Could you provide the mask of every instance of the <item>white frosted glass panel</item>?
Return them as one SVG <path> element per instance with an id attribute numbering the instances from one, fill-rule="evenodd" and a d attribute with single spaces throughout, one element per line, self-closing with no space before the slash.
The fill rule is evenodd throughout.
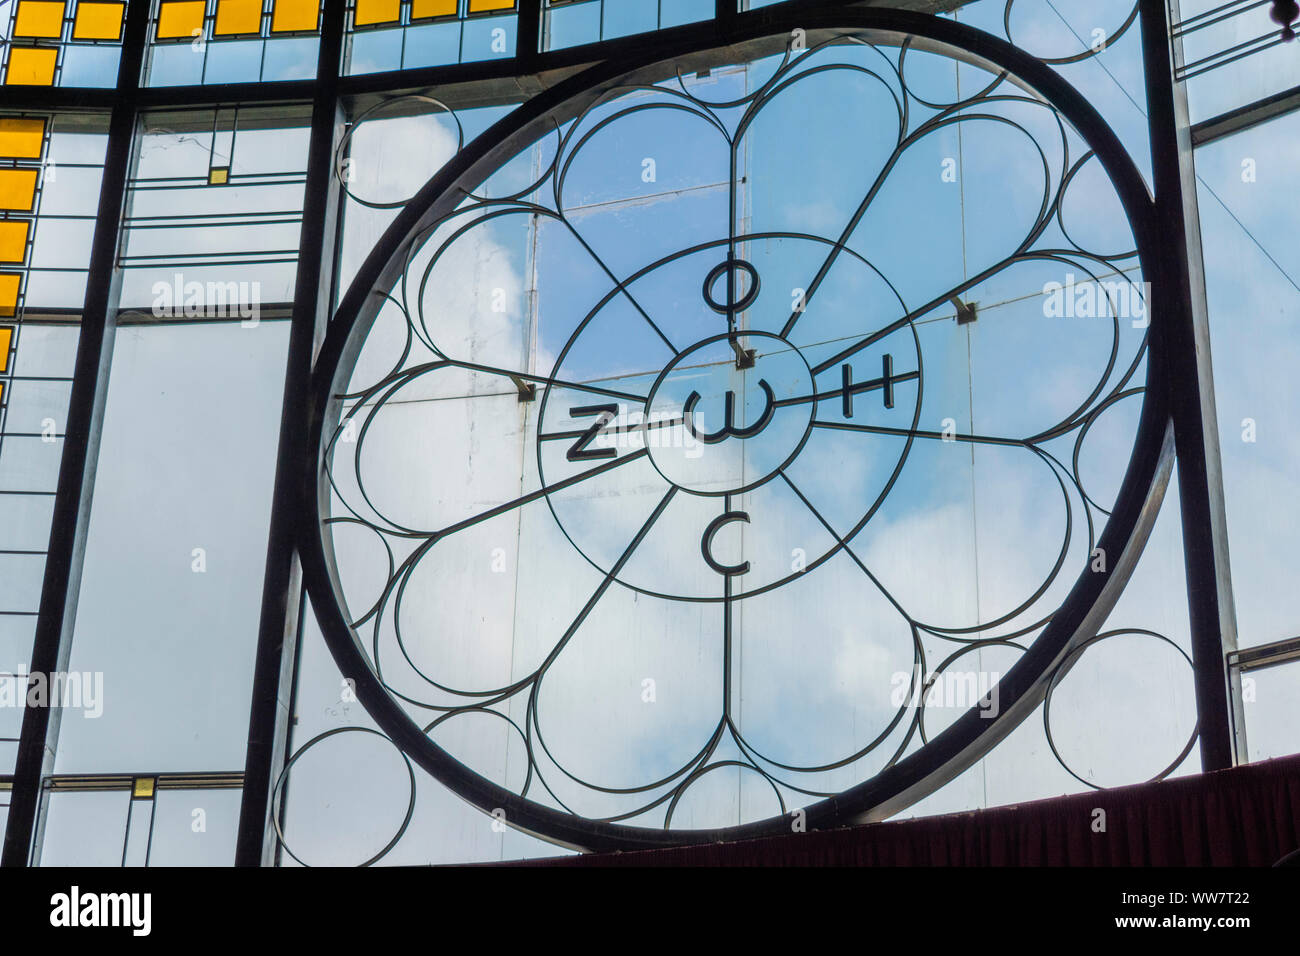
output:
<path id="1" fill-rule="evenodd" d="M 100 718 L 63 721 L 56 764 L 60 771 L 233 770 L 243 767 L 254 649 L 257 637 L 288 324 L 265 322 L 252 329 L 237 324 L 121 328 L 117 333 L 70 669 L 104 674 L 104 709 Z"/>

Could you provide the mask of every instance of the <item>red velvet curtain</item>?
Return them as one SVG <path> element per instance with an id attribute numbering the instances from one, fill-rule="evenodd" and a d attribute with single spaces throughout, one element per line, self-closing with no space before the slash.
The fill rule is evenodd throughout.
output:
<path id="1" fill-rule="evenodd" d="M 745 866 L 919 866 L 1271 866 L 1300 846 L 1300 759 L 1298 755 L 1218 772 L 980 811 L 741 842 L 614 854 L 597 854 L 529 862 L 522 865 Z"/>

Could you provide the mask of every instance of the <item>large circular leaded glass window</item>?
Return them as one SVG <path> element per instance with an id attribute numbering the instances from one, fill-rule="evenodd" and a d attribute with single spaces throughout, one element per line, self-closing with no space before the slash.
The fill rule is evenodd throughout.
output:
<path id="1" fill-rule="evenodd" d="M 334 654 L 377 722 L 417 763 L 505 822 L 577 847 L 631 846 L 831 825 L 897 811 L 960 772 L 1039 704 L 1064 660 L 1100 626 L 1140 545 L 1159 490 L 1164 421 L 1147 396 L 1146 190 L 1104 125 L 1051 73 L 1005 46 L 952 23 L 867 13 L 761 36 L 722 52 L 681 51 L 644 66 L 600 66 L 532 100 L 465 148 L 406 205 L 346 294 L 321 355 L 314 439 L 320 445 L 305 503 L 315 530 L 304 557 L 317 611 Z"/>

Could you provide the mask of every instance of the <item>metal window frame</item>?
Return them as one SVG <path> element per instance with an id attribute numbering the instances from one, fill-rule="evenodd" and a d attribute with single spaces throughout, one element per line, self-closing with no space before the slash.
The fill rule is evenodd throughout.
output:
<path id="1" fill-rule="evenodd" d="M 272 788 L 287 757 L 303 593 L 297 543 L 310 530 L 296 526 L 292 504 L 298 464 L 307 453 L 297 424 L 302 421 L 315 354 L 332 306 L 334 256 L 341 201 L 331 163 L 348 107 L 354 116 L 382 98 L 436 88 L 439 99 L 453 108 L 515 102 L 553 86 L 590 65 L 632 56 L 652 42 L 727 45 L 738 24 L 773 22 L 797 9 L 824 10 L 858 6 L 891 6 L 935 13 L 962 7 L 967 0 L 898 0 L 882 3 L 847 0 L 798 0 L 742 12 L 736 0 L 716 0 L 714 19 L 658 31 L 654 40 L 634 36 L 553 51 L 541 50 L 542 0 L 519 0 L 515 55 L 496 60 L 341 77 L 346 0 L 324 0 L 315 80 L 160 87 L 142 86 L 153 0 L 128 0 L 116 88 L 88 90 L 53 87 L 0 87 L 0 112 L 74 110 L 108 115 L 108 141 L 49 549 L 30 672 L 61 670 L 70 652 L 116 322 L 120 226 L 141 114 L 156 108 L 311 103 L 312 114 L 306 189 L 249 720 L 236 866 L 273 864 L 278 846 L 270 819 Z M 1215 119 L 1192 130 L 1176 75 L 1169 0 L 1139 0 L 1156 199 L 1172 229 L 1160 266 L 1179 288 L 1178 319 L 1165 329 L 1175 354 L 1165 381 L 1184 383 L 1170 391 L 1177 445 L 1187 583 L 1203 770 L 1230 766 L 1245 754 L 1229 690 L 1231 677 L 1250 664 L 1237 653 L 1208 349 L 1208 327 L 1191 170 L 1193 145 L 1284 108 L 1300 107 L 1295 90 L 1222 123 Z M 19 867 L 31 862 L 43 790 L 51 781 L 59 718 L 47 708 L 25 711 L 15 773 L 0 780 L 12 793 L 0 864 Z"/>

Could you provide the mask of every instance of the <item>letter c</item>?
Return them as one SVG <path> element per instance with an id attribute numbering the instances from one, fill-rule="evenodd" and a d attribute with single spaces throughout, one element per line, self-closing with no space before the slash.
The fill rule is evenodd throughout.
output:
<path id="1" fill-rule="evenodd" d="M 750 517 L 746 512 L 725 512 L 712 521 L 706 529 L 702 538 L 701 547 L 702 556 L 707 564 L 718 573 L 726 577 L 741 575 L 747 573 L 750 568 L 750 563 L 746 561 L 738 565 L 723 565 L 716 561 L 712 554 L 712 540 L 720 529 L 729 523 L 740 522 L 749 523 Z"/>

